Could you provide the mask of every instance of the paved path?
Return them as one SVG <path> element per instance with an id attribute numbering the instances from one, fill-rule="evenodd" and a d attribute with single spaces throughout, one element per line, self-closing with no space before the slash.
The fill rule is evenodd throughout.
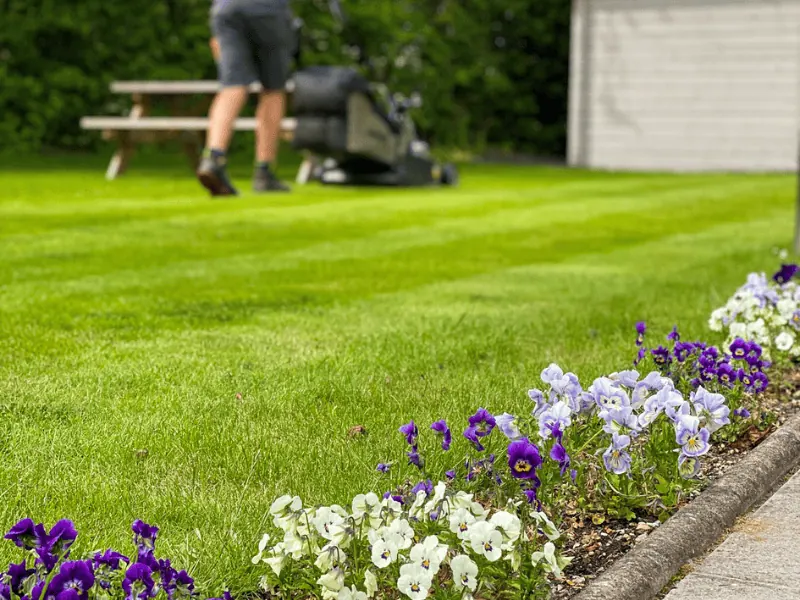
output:
<path id="1" fill-rule="evenodd" d="M 764 505 L 741 522 L 721 545 L 706 558 L 666 596 L 666 600 L 800 600 L 800 473 L 797 473 L 785 484 Z"/>

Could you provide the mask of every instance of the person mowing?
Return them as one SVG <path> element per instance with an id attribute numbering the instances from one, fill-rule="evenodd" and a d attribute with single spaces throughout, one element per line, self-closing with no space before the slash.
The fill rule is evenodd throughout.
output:
<path id="1" fill-rule="evenodd" d="M 260 81 L 263 89 L 260 95 L 256 112 L 256 133 L 255 137 L 256 163 L 252 187 L 256 192 L 289 191 L 288 187 L 278 179 L 273 170 L 277 155 L 281 123 L 285 109 L 285 87 L 289 73 L 294 40 L 291 15 L 287 0 L 213 0 L 211 12 L 212 47 L 218 67 L 219 78 L 222 88 L 215 97 L 210 108 L 206 146 L 197 173 L 198 180 L 214 196 L 239 195 L 228 175 L 226 154 L 232 137 L 235 122 L 248 98 L 248 86 L 255 81 Z"/>

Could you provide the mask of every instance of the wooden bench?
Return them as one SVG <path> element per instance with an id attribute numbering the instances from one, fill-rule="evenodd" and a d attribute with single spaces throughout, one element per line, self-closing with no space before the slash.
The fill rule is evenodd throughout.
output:
<path id="1" fill-rule="evenodd" d="M 217 81 L 130 81 L 111 83 L 111 93 L 132 95 L 133 106 L 128 116 L 87 116 L 80 120 L 81 129 L 101 131 L 104 139 L 117 141 L 117 148 L 106 171 L 106 178 L 111 180 L 124 173 L 138 143 L 180 139 L 193 169 L 197 167 L 203 146 L 209 119 L 196 113 L 207 114 L 210 99 L 220 89 Z M 170 116 L 150 116 L 154 97 L 166 99 Z M 282 121 L 281 138 L 291 141 L 296 125 L 295 119 L 287 118 Z M 235 124 L 236 131 L 255 131 L 257 121 L 253 118 L 239 118 Z M 200 103 L 187 103 L 191 96 L 202 96 L 204 101 Z M 255 84 L 250 87 L 250 93 L 259 93 L 262 86 Z M 293 85 L 290 81 L 286 90 L 292 92 Z"/>

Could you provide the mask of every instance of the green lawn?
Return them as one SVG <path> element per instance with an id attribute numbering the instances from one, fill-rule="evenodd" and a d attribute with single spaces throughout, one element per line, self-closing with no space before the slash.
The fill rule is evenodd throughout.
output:
<path id="1" fill-rule="evenodd" d="M 707 316 L 754 269 L 771 269 L 773 248 L 790 244 L 795 184 L 791 176 L 682 176 L 602 174 L 517 167 L 475 167 L 464 169 L 461 189 L 389 191 L 307 187 L 289 195 L 209 201 L 181 165 L 135 169 L 119 182 L 104 182 L 102 161 L 48 160 L 39 166 L 0 171 L 0 527 L 5 528 L 24 515 L 47 521 L 71 517 L 82 533 L 78 551 L 114 544 L 128 550 L 128 525 L 138 517 L 162 526 L 161 552 L 195 573 L 204 587 L 216 593 L 225 582 L 238 592 L 256 585 L 256 572 L 250 563 L 271 499 L 289 490 L 310 501 L 345 502 L 357 491 L 385 491 L 374 464 L 403 452 L 397 427 L 412 416 L 424 425 L 441 416 L 455 422 L 481 404 L 492 410 L 527 411 L 526 389 L 537 384 L 540 370 L 553 360 L 578 373 L 584 381 L 630 364 L 633 321 L 643 318 L 664 331 L 676 322 L 691 336 L 704 336 Z M 366 425 L 368 437 L 352 440 L 346 433 L 354 425 Z M 11 544 L 0 545 L 1 560 L 18 558 Z"/>

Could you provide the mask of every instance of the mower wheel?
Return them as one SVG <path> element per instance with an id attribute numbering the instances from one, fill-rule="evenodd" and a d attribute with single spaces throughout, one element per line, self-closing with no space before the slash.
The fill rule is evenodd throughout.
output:
<path id="1" fill-rule="evenodd" d="M 453 186 L 457 186 L 459 182 L 459 176 L 458 171 L 455 165 L 449 163 L 442 166 L 440 181 L 441 185 Z"/>

